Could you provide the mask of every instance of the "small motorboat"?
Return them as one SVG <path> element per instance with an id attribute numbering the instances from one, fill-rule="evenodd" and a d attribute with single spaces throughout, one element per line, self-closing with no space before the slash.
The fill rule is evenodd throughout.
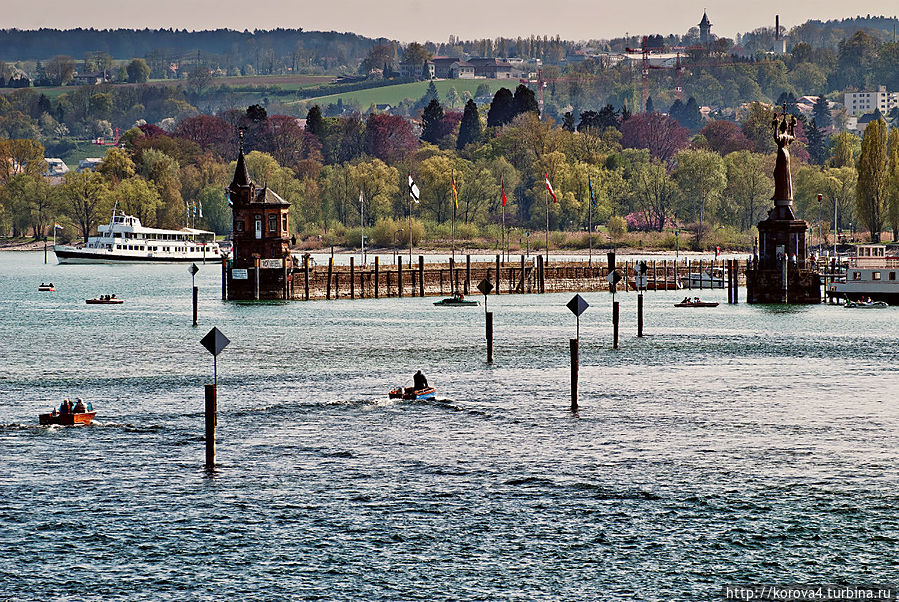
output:
<path id="1" fill-rule="evenodd" d="M 389 398 L 392 399 L 415 400 L 424 399 L 435 399 L 436 389 L 433 387 L 429 387 L 417 390 L 412 387 L 401 388 L 403 387 L 397 387 L 389 392 Z"/>
<path id="2" fill-rule="evenodd" d="M 41 283 L 38 288 L 38 291 L 45 292 L 52 292 L 56 290 L 53 284 L 54 283 L 47 284 Z"/>
<path id="3" fill-rule="evenodd" d="M 697 298 L 693 300 L 685 300 L 679 303 L 674 304 L 675 307 L 684 308 L 716 307 L 720 304 L 717 302 L 705 302 L 700 300 Z"/>
<path id="4" fill-rule="evenodd" d="M 455 293 L 452 297 L 442 299 L 442 300 L 434 302 L 434 305 L 441 306 L 475 306 L 479 305 L 479 301 L 470 300 L 466 300 L 463 294 L 459 293 Z"/>
<path id="5" fill-rule="evenodd" d="M 51 413 L 39 414 L 39 421 L 40 425 L 63 425 L 67 426 L 78 425 L 90 425 L 96 413 L 95 411 L 76 413 L 69 413 L 63 414 L 55 411 Z"/>
<path id="6" fill-rule="evenodd" d="M 85 300 L 86 304 L 122 304 L 124 300 L 118 299 L 113 295 L 111 296 L 102 296 L 98 298 L 89 299 Z"/>
<path id="7" fill-rule="evenodd" d="M 846 300 L 844 307 L 847 308 L 885 308 L 890 306 L 886 302 L 882 301 L 865 300 L 861 301 L 854 301 Z"/>

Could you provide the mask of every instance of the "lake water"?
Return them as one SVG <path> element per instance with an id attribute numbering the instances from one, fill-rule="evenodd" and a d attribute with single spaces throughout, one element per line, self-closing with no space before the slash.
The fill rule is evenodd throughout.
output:
<path id="1" fill-rule="evenodd" d="M 609 599 L 720 600 L 723 585 L 737 583 L 899 583 L 899 415 L 896 348 L 899 308 L 858 312 L 834 306 L 788 307 L 726 305 L 726 291 L 690 292 L 722 303 L 715 309 L 675 309 L 684 292 L 647 292 L 645 338 L 636 339 L 635 294 L 621 294 L 621 350 L 611 350 L 610 294 L 590 293 L 581 324 L 580 412 L 570 413 L 568 339 L 575 335 L 575 319 L 565 307 L 572 294 L 490 297 L 489 309 L 495 312 L 495 363 L 485 365 L 484 308 L 441 308 L 427 298 L 249 304 L 221 302 L 219 267 L 200 266 L 200 327 L 191 327 L 190 277 L 185 266 L 44 266 L 42 253 L 0 252 L 0 599 L 81 599 L 566 600 Z M 212 358 L 197 342 L 214 325 L 232 340 L 219 359 L 218 471 L 203 470 L 203 384 L 212 380 Z M 91 428 L 39 427 L 37 417 L 65 397 L 91 400 L 99 414 Z M 438 401 L 391 402 L 385 393 L 395 384 L 408 384 L 419 367 L 438 389 Z M 122 306 L 87 306 L 83 300 L 108 292 L 126 300 Z M 37 293 L 40 281 L 53 281 L 57 292 Z"/>

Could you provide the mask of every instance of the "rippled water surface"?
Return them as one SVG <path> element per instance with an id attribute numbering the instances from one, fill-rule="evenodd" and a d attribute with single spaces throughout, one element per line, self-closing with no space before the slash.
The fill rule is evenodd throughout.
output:
<path id="1" fill-rule="evenodd" d="M 200 328 L 190 326 L 190 278 L 185 266 L 44 266 L 42 253 L 0 253 L 0 599 L 276 599 L 455 600 L 719 599 L 724 583 L 899 582 L 899 472 L 896 349 L 899 308 L 858 312 L 831 306 L 799 307 L 727 306 L 725 291 L 703 292 L 701 297 L 723 302 L 717 309 L 674 309 L 680 291 L 646 293 L 646 338 L 635 338 L 635 294 L 622 294 L 622 348 L 612 351 L 609 294 L 584 294 L 591 306 L 581 318 L 581 409 L 570 413 L 568 339 L 574 335 L 575 319 L 564 306 L 571 294 L 490 297 L 496 331 L 495 364 L 485 365 L 484 308 L 434 308 L 432 298 L 250 304 L 221 302 L 218 267 L 200 266 Z M 233 341 L 219 358 L 218 471 L 203 471 L 203 384 L 212 380 L 212 359 L 197 341 L 214 325 Z M 38 427 L 37 416 L 65 397 L 85 397 L 99 413 L 93 427 Z M 418 367 L 438 389 L 438 401 L 391 402 L 385 393 L 393 384 L 407 384 Z M 86 306 L 83 299 L 111 292 L 126 300 L 122 306 Z M 37 293 L 38 283 L 53 280 L 57 293 Z"/>

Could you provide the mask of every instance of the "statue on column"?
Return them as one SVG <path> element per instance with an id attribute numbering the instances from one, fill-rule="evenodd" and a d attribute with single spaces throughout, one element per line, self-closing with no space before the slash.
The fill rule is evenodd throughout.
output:
<path id="1" fill-rule="evenodd" d="M 773 200 L 793 201 L 790 165 L 789 145 L 795 140 L 794 128 L 797 121 L 794 115 L 790 115 L 789 123 L 787 119 L 786 105 L 785 104 L 782 118 L 779 122 L 776 113 L 772 123 L 773 136 L 778 148 L 774 172 L 775 188 Z"/>

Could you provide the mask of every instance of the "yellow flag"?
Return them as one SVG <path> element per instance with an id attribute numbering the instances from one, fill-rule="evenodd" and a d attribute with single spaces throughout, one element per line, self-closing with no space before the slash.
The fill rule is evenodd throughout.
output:
<path id="1" fill-rule="evenodd" d="M 458 204 L 457 191 L 455 183 L 454 174 L 452 177 L 452 190 L 455 208 L 458 209 Z"/>

